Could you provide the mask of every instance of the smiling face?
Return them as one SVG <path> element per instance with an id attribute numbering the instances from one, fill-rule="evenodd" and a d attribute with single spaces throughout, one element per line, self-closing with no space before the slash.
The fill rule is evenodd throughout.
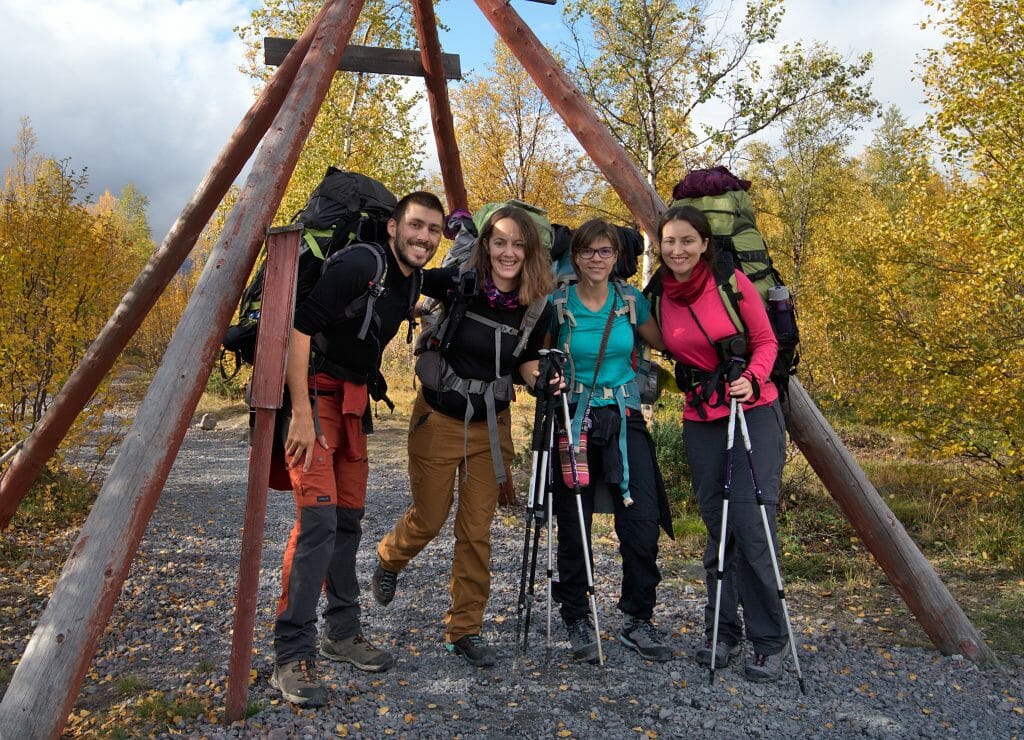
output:
<path id="1" fill-rule="evenodd" d="M 662 261 L 668 269 L 672 272 L 675 279 L 681 282 L 687 280 L 690 276 L 708 247 L 708 240 L 701 237 L 695 227 L 686 220 L 671 220 L 663 225 L 660 246 Z"/>
<path id="2" fill-rule="evenodd" d="M 526 245 L 519 224 L 511 218 L 503 218 L 494 222 L 492 231 L 486 243 L 489 259 L 492 279 L 496 287 L 503 292 L 510 292 L 518 288 L 526 253 Z"/>
<path id="3" fill-rule="evenodd" d="M 608 281 L 615 266 L 617 255 L 617 250 L 608 237 L 602 235 L 595 238 L 587 246 L 576 250 L 573 255 L 575 268 L 580 280 L 595 285 Z"/>
<path id="4" fill-rule="evenodd" d="M 442 233 L 443 213 L 413 202 L 408 205 L 399 222 L 392 219 L 388 221 L 387 226 L 394 254 L 404 275 L 410 275 L 414 269 L 423 267 L 436 253 Z"/>

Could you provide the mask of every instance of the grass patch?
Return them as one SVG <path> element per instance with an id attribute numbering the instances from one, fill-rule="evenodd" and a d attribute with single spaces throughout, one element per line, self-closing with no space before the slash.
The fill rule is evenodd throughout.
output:
<path id="1" fill-rule="evenodd" d="M 203 702 L 196 698 L 186 699 L 169 699 L 162 693 L 156 692 L 135 705 L 133 712 L 141 721 L 153 724 L 164 729 L 177 723 L 179 719 L 190 720 L 204 713 L 205 709 Z"/>
<path id="2" fill-rule="evenodd" d="M 80 473 L 45 468 L 17 510 L 14 521 L 15 527 L 64 528 L 75 525 L 83 519 L 94 501 L 99 489 L 98 485 L 85 479 Z"/>
<path id="3" fill-rule="evenodd" d="M 142 678 L 133 675 L 129 675 L 118 679 L 114 685 L 115 691 L 122 696 L 129 696 L 141 693 L 148 688 L 147 684 Z"/>
<path id="4" fill-rule="evenodd" d="M 1024 579 L 999 585 L 999 597 L 985 601 L 982 610 L 976 615 L 976 624 L 986 635 L 987 640 L 1000 649 L 1019 655 L 1024 655 Z"/>

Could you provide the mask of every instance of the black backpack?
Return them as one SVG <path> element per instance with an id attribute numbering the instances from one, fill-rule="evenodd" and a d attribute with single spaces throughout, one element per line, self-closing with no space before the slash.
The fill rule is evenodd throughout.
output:
<path id="1" fill-rule="evenodd" d="M 365 337 L 372 317 L 373 303 L 382 290 L 387 273 L 387 261 L 383 250 L 388 240 L 387 223 L 397 203 L 396 197 L 380 182 L 359 173 L 342 171 L 330 166 L 323 179 L 310 196 L 305 206 L 291 221 L 303 223 L 302 243 L 297 264 L 296 306 L 308 295 L 330 262 L 330 258 L 345 249 L 356 247 L 369 249 L 376 255 L 377 271 L 369 285 L 366 297 L 350 305 L 340 320 L 348 320 L 363 311 L 365 318 L 359 334 L 360 339 Z M 220 363 L 221 375 L 227 379 L 233 378 L 244 364 L 252 365 L 254 361 L 266 266 L 265 251 L 255 274 L 242 293 L 237 321 L 229 327 L 224 337 Z M 230 375 L 224 365 L 229 354 L 234 354 L 234 367 Z"/>

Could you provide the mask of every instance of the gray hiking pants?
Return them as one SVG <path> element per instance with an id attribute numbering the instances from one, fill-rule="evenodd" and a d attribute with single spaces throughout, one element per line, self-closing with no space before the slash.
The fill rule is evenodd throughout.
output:
<path id="1" fill-rule="evenodd" d="M 732 484 L 727 524 L 724 575 L 720 608 L 719 641 L 737 645 L 743 637 L 743 625 L 737 607 L 742 604 L 747 636 L 758 653 L 775 654 L 785 646 L 787 630 L 772 566 L 768 540 L 757 504 L 745 450 L 737 421 L 732 459 Z M 705 613 L 705 632 L 710 640 L 714 623 L 714 601 L 723 505 L 728 418 L 705 422 L 684 421 L 684 436 L 698 508 L 709 532 L 703 559 L 708 597 Z M 785 426 L 779 402 L 746 411 L 745 415 L 750 434 L 755 469 L 771 531 L 772 541 L 777 553 L 776 514 L 785 454 Z"/>

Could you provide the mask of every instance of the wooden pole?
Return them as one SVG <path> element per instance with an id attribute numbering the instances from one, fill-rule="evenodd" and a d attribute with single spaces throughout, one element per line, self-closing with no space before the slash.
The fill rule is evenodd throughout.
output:
<path id="1" fill-rule="evenodd" d="M 8 526 L 18 507 L 82 410 L 182 264 L 228 189 L 252 154 L 280 109 L 323 15 L 322 9 L 236 128 L 228 142 L 160 245 L 51 404 L 25 441 L 20 451 L 0 479 L 0 531 Z"/>
<path id="2" fill-rule="evenodd" d="M 512 7 L 503 0 L 474 0 L 505 43 L 526 70 L 622 200 L 652 241 L 656 241 L 658 220 L 665 207 L 664 203 L 636 166 L 631 157 L 614 138 L 586 100 L 578 88 L 565 73 L 559 64 Z"/>
<path id="3" fill-rule="evenodd" d="M 796 378 L 791 378 L 787 418 L 791 437 L 840 506 L 858 534 L 933 642 L 944 655 L 960 654 L 981 665 L 994 665 L 998 660 L 941 581 L 935 571 L 874 487 Z"/>
<path id="4" fill-rule="evenodd" d="M 250 454 L 246 512 L 242 539 L 226 698 L 226 724 L 245 718 L 252 657 L 251 653 L 257 604 L 260 567 L 276 411 L 282 406 L 288 344 L 294 312 L 298 257 L 302 224 L 269 229 L 267 247 L 268 253 L 252 383 L 250 389 L 250 405 L 257 410 Z"/>
<path id="5" fill-rule="evenodd" d="M 272 126 L 173 337 L 166 354 L 84 526 L 0 705 L 0 728 L 11 738 L 54 738 L 60 735 L 129 569 L 129 565 L 144 532 L 214 362 L 223 335 L 264 236 L 264 230 L 276 212 L 304 142 L 329 87 L 332 75 L 361 10 L 362 0 L 332 0 L 282 108 Z"/>
<path id="6" fill-rule="evenodd" d="M 789 430 L 794 440 L 906 602 L 938 649 L 945 654 L 959 653 L 980 664 L 993 664 L 995 657 L 891 511 L 886 506 L 842 442 L 821 415 L 801 384 L 793 377 L 790 386 Z M 516 58 L 520 61 L 648 235 L 656 242 L 658 220 L 667 207 L 633 163 L 623 148 L 612 136 L 558 64 L 514 10 L 501 0 L 475 0 Z"/>
<path id="7" fill-rule="evenodd" d="M 426 83 L 428 101 L 449 212 L 467 208 L 467 196 L 447 88 L 441 50 L 432 0 L 413 0 L 413 7 Z"/>

